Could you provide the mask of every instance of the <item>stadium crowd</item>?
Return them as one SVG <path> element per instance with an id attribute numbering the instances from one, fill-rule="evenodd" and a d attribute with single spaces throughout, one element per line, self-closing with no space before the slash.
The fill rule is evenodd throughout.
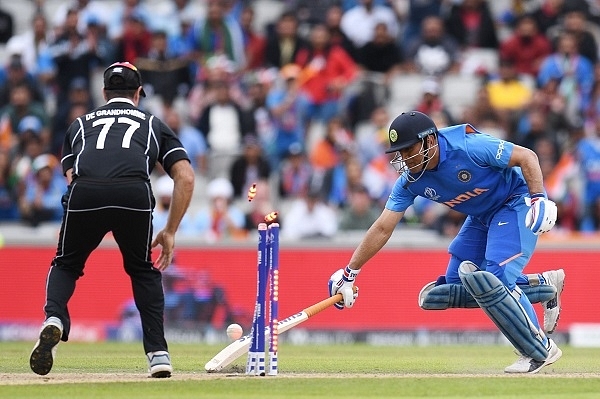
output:
<path id="1" fill-rule="evenodd" d="M 549 196 L 560 207 L 556 232 L 597 232 L 600 228 L 600 73 L 598 58 L 600 39 L 600 2 L 589 0 L 441 0 L 126 0 L 115 2 L 96 0 L 34 1 L 28 28 L 16 33 L 13 13 L 0 9 L 0 40 L 4 62 L 0 70 L 0 223 L 25 223 L 31 226 L 61 220 L 61 196 L 67 186 L 58 163 L 65 131 L 73 120 L 101 104 L 98 75 L 114 61 L 131 61 L 141 72 L 147 97 L 140 105 L 159 116 L 179 135 L 201 180 L 195 202 L 181 225 L 180 234 L 208 241 L 245 239 L 265 214 L 279 209 L 284 238 L 332 237 L 343 230 L 365 230 L 377 217 L 397 176 L 386 153 L 388 124 L 399 113 L 413 108 L 431 116 L 438 126 L 468 122 L 479 130 L 533 149 L 540 159 Z M 405 221 L 454 237 L 465 216 L 425 199 L 410 209 Z M 157 202 L 155 230 L 161 229 L 173 184 L 157 172 L 153 180 Z M 271 20 L 257 23 L 259 10 L 278 10 Z M 258 181 L 257 197 L 249 203 L 246 198 L 248 186 Z M 449 86 L 451 81 L 466 82 L 476 89 L 472 95 L 459 85 Z M 412 103 L 399 103 L 399 97 L 411 99 Z M 419 82 L 408 87 L 397 82 Z M 451 100 L 461 98 L 461 107 Z"/>

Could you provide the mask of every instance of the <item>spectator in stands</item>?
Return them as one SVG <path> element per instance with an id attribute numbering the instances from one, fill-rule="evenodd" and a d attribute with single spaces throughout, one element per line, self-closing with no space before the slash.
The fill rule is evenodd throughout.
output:
<path id="1" fill-rule="evenodd" d="M 44 148 L 40 134 L 43 126 L 39 118 L 32 116 L 26 116 L 19 124 L 18 144 L 13 150 L 11 155 L 12 161 L 12 172 L 17 180 L 16 189 L 17 194 L 22 194 L 23 190 L 23 186 L 26 176 L 31 172 L 33 160 L 38 156 L 44 153 Z"/>
<path id="2" fill-rule="evenodd" d="M 295 142 L 290 145 L 288 151 L 281 164 L 279 184 L 279 193 L 282 198 L 289 199 L 303 197 L 307 194 L 309 189 L 313 172 L 312 168 L 307 158 L 301 142 Z"/>
<path id="3" fill-rule="evenodd" d="M 209 173 L 211 177 L 220 176 L 227 176 L 229 170 L 234 159 L 238 154 L 241 146 L 243 136 L 247 133 L 251 133 L 244 124 L 242 108 L 231 97 L 229 83 L 221 80 L 216 80 L 209 83 L 215 91 L 215 101 L 204 109 L 198 124 L 198 128 L 204 135 L 209 148 L 209 156 L 208 161 Z"/>
<path id="4" fill-rule="evenodd" d="M 533 18 L 536 20 L 537 24 L 540 29 L 541 33 L 545 35 L 550 27 L 554 26 L 558 24 L 563 12 L 563 8 L 566 2 L 567 1 L 574 1 L 576 0 L 543 0 L 541 5 L 538 6 L 532 13 Z"/>
<path id="5" fill-rule="evenodd" d="M 270 112 L 267 97 L 270 90 L 277 76 L 277 72 L 272 69 L 262 69 L 252 72 L 248 72 L 244 75 L 245 81 L 247 104 L 244 105 L 244 117 L 248 131 L 253 132 L 257 137 L 263 150 L 263 155 L 271 162 L 273 162 L 273 147 L 276 131 L 275 133 L 274 119 Z"/>
<path id="6" fill-rule="evenodd" d="M 362 165 L 367 165 L 373 159 L 384 153 L 389 145 L 388 140 L 388 129 L 390 121 L 389 113 L 386 107 L 381 106 L 374 109 L 371 113 L 370 119 L 358 125 L 355 130 L 355 136 L 357 147 L 357 155 Z"/>
<path id="7" fill-rule="evenodd" d="M 488 124 L 492 122 L 497 125 L 503 125 L 504 123 L 500 114 L 491 104 L 489 94 L 484 85 L 482 85 L 477 92 L 477 96 L 473 104 L 464 110 L 461 120 L 469 123 L 475 126 L 480 126 L 483 124 Z"/>
<path id="8" fill-rule="evenodd" d="M 530 87 L 519 78 L 518 73 L 512 60 L 506 59 L 501 59 L 497 78 L 488 81 L 485 86 L 489 96 L 491 105 L 500 112 L 510 114 L 523 108 L 530 102 L 533 93 Z"/>
<path id="9" fill-rule="evenodd" d="M 17 220 L 19 218 L 19 214 L 17 205 L 16 180 L 12 172 L 10 155 L 8 151 L 0 148 L 0 222 Z"/>
<path id="10" fill-rule="evenodd" d="M 529 15 L 524 15 L 517 20 L 514 30 L 509 37 L 502 42 L 500 48 L 500 58 L 504 60 L 508 60 L 514 63 L 517 73 L 526 75 L 535 78 L 538 74 L 540 65 L 544 58 L 551 54 L 552 50 L 551 44 L 544 34 L 540 32 L 535 19 Z"/>
<path id="11" fill-rule="evenodd" d="M 254 28 L 255 16 L 255 12 L 253 6 L 248 5 L 243 8 L 240 19 L 240 25 L 243 36 L 243 45 L 245 50 L 246 64 L 246 70 L 252 70 L 258 69 L 265 64 L 266 38 Z"/>
<path id="12" fill-rule="evenodd" d="M 174 132 L 182 143 L 188 154 L 192 166 L 198 175 L 206 176 L 207 170 L 207 144 L 204 135 L 187 121 L 187 116 L 174 107 L 167 107 L 164 111 L 164 121 Z"/>
<path id="13" fill-rule="evenodd" d="M 372 200 L 366 187 L 362 186 L 357 186 L 350 188 L 348 195 L 348 206 L 341 211 L 339 226 L 339 231 L 358 230 L 364 231 L 370 227 L 379 216 L 381 210 L 376 207 Z"/>
<path id="14" fill-rule="evenodd" d="M 529 129 L 522 138 L 519 144 L 525 147 L 533 150 L 537 147 L 537 143 L 541 140 L 552 139 L 552 135 L 548 131 L 545 115 L 540 109 L 533 109 L 528 113 L 529 125 Z M 553 141 L 553 145 L 557 147 L 557 143 Z"/>
<path id="15" fill-rule="evenodd" d="M 50 20 L 50 24 L 54 26 L 58 35 L 67 20 L 69 11 L 73 10 L 77 12 L 79 16 L 77 28 L 80 34 L 85 35 L 88 28 L 88 23 L 93 20 L 98 22 L 103 25 L 107 25 L 117 14 L 112 14 L 113 10 L 105 5 L 102 0 L 66 0 L 58 3 L 53 15 Z M 42 7 L 39 7 L 38 12 L 42 13 Z M 44 3 L 46 0 L 41 0 L 40 3 Z"/>
<path id="16" fill-rule="evenodd" d="M 454 72 L 458 71 L 460 64 L 460 49 L 457 41 L 450 35 L 446 33 L 443 18 L 436 16 L 431 16 L 424 19 L 421 28 L 421 35 L 408 45 L 408 50 L 406 55 L 407 69 L 412 72 L 416 72 L 428 75 L 440 75 L 450 72 Z"/>
<path id="17" fill-rule="evenodd" d="M 0 117 L 2 120 L 0 129 L 4 132 L 0 134 L 4 134 L 5 128 L 12 132 L 14 138 L 15 133 L 18 132 L 18 127 L 21 120 L 25 117 L 31 115 L 38 117 L 42 122 L 43 127 L 40 135 L 45 149 L 49 145 L 50 139 L 49 118 L 42 104 L 33 100 L 29 86 L 24 83 L 18 83 L 10 91 L 10 100 L 9 104 L 0 109 Z M 8 120 L 8 127 L 3 123 Z"/>
<path id="18" fill-rule="evenodd" d="M 495 23 L 487 1 L 481 0 L 464 0 L 460 2 L 454 2 L 451 7 L 448 15 L 446 18 L 446 30 L 459 44 L 463 49 L 474 48 L 497 49 L 499 44 L 495 27 Z"/>
<path id="19" fill-rule="evenodd" d="M 528 106 L 516 114 L 509 131 L 514 132 L 511 140 L 515 142 L 521 142 L 531 129 L 530 114 L 534 111 L 540 112 L 544 120 L 546 133 L 561 148 L 566 148 L 569 137 L 569 131 L 573 125 L 568 120 L 565 113 L 566 105 L 565 99 L 558 90 L 559 83 L 555 80 L 550 80 L 545 86 L 535 91 Z"/>
<path id="20" fill-rule="evenodd" d="M 357 50 L 357 61 L 363 71 L 359 93 L 351 101 L 348 112 L 349 121 L 351 126 L 356 126 L 356 124 L 369 118 L 373 110 L 388 103 L 391 94 L 389 87 L 395 75 L 402 70 L 401 66 L 404 60 L 402 52 L 395 39 L 389 33 L 386 23 L 380 22 L 375 25 L 375 31 L 373 39 Z"/>
<path id="21" fill-rule="evenodd" d="M 422 86 L 422 96 L 419 102 L 415 105 L 413 109 L 426 114 L 431 117 L 436 113 L 442 113 L 446 119 L 447 124 L 454 124 L 454 119 L 452 113 L 451 113 L 441 97 L 441 89 L 439 81 L 434 78 L 423 79 Z"/>
<path id="22" fill-rule="evenodd" d="M 6 50 L 9 55 L 20 54 L 21 60 L 26 70 L 33 75 L 43 83 L 47 83 L 51 71 L 48 65 L 44 65 L 42 61 L 45 60 L 41 56 L 47 49 L 48 45 L 54 40 L 52 35 L 48 28 L 46 19 L 43 13 L 37 12 L 33 14 L 30 28 L 20 34 L 11 37 L 6 44 Z"/>
<path id="23" fill-rule="evenodd" d="M 314 26 L 318 24 L 324 24 L 328 10 L 333 6 L 339 5 L 339 0 L 292 0 L 287 1 L 289 9 L 293 11 L 297 16 L 299 25 L 300 36 L 307 37 Z"/>
<path id="24" fill-rule="evenodd" d="M 544 59 L 537 77 L 538 84 L 543 87 L 551 81 L 558 81 L 558 91 L 564 96 L 566 103 L 566 114 L 568 118 L 573 124 L 580 123 L 584 112 L 589 106 L 594 79 L 592 63 L 585 57 L 578 53 L 576 37 L 572 33 L 564 32 L 559 37 L 556 51 Z"/>
<path id="25" fill-rule="evenodd" d="M 281 14 L 276 22 L 273 34 L 268 35 L 266 47 L 265 60 L 268 67 L 275 67 L 279 69 L 286 65 L 293 63 L 300 49 L 305 48 L 308 44 L 298 33 L 298 19 L 294 12 L 288 11 Z"/>
<path id="26" fill-rule="evenodd" d="M 210 181 L 207 186 L 206 190 L 209 200 L 209 206 L 200 210 L 194 219 L 194 225 L 198 232 L 198 236 L 209 242 L 245 238 L 244 226 L 245 222 L 245 216 L 242 210 L 233 203 L 233 187 L 228 178 L 220 177 Z"/>
<path id="27" fill-rule="evenodd" d="M 383 84 L 388 84 L 394 74 L 400 71 L 404 58 L 401 48 L 397 45 L 395 39 L 390 33 L 386 24 L 381 21 L 374 26 L 374 31 L 373 38 L 358 50 L 357 63 L 368 72 L 374 72 L 384 74 L 384 79 Z"/>
<path id="28" fill-rule="evenodd" d="M 295 61 L 302 69 L 299 79 L 299 87 L 301 94 L 301 116 L 304 127 L 310 126 L 311 122 L 316 120 L 326 123 L 340 112 L 340 99 L 346 87 L 352 83 L 358 76 L 358 68 L 350 56 L 340 47 L 331 45 L 329 32 L 324 25 L 317 25 L 311 30 L 309 47 L 299 51 Z"/>
<path id="29" fill-rule="evenodd" d="M 57 98 L 57 104 L 66 101 L 67 94 L 72 80 L 79 77 L 85 78 L 88 82 L 91 81 L 91 74 L 94 69 L 102 60 L 97 51 L 97 47 L 98 43 L 93 36 L 84 37 L 77 31 L 78 18 L 78 14 L 77 10 L 70 9 L 68 12 L 63 31 L 49 47 L 48 52 L 52 60 L 55 70 L 55 77 L 58 91 Z"/>
<path id="30" fill-rule="evenodd" d="M 320 240 L 334 237 L 338 230 L 338 220 L 335 210 L 324 203 L 319 188 L 315 189 L 310 189 L 306 196 L 296 199 L 286 213 L 285 218 L 285 223 L 281 229 L 281 235 L 282 239 L 291 240 L 318 239 Z"/>
<path id="31" fill-rule="evenodd" d="M 226 17 L 225 5 L 223 0 L 207 0 L 207 8 L 206 17 L 200 18 L 195 21 L 188 34 L 189 45 L 194 60 L 200 68 L 200 73 L 208 60 L 212 57 L 221 55 L 226 57 L 230 61 L 234 71 L 243 70 L 246 66 L 246 60 L 244 47 L 243 34 L 240 25 L 236 19 Z"/>
<path id="32" fill-rule="evenodd" d="M 433 16 L 441 16 L 442 6 L 443 3 L 438 0 L 404 0 L 403 2 L 406 8 L 406 11 L 402 13 L 401 18 L 404 23 L 404 29 L 402 35 L 402 42 L 404 46 L 404 50 L 408 50 L 407 46 L 420 36 L 423 21 L 428 17 Z"/>
<path id="33" fill-rule="evenodd" d="M 57 108 L 52 119 L 52 130 L 51 135 L 52 137 L 50 151 L 54 154 L 61 155 L 64 136 L 66 131 L 73 119 L 70 117 L 73 107 L 81 105 L 84 113 L 94 109 L 94 104 L 92 96 L 90 92 L 88 83 L 84 78 L 80 77 L 73 80 L 70 85 L 67 100 L 61 103 L 57 104 Z M 83 113 L 76 115 L 75 118 L 83 114 Z"/>
<path id="34" fill-rule="evenodd" d="M 358 185 L 362 185 L 362 166 L 359 160 L 356 156 L 356 145 L 352 142 L 344 144 L 339 150 L 339 162 L 334 166 L 326 170 L 323 176 L 321 191 L 326 203 L 335 209 L 345 208 L 347 205 L 349 191 L 354 187 Z"/>
<path id="35" fill-rule="evenodd" d="M 53 156 L 49 154 L 42 154 L 35 158 L 32 164 L 32 172 L 26 178 L 23 195 L 19 199 L 19 209 L 21 217 L 26 223 L 33 227 L 37 227 L 41 222 L 52 221 L 57 222 L 61 220 L 63 213 L 61 199 L 66 190 L 67 186 L 66 180 L 62 174 L 58 169 L 58 160 Z"/>
<path id="36" fill-rule="evenodd" d="M 598 60 L 598 44 L 592 32 L 592 29 L 599 30 L 599 26 L 587 20 L 587 14 L 586 9 L 576 5 L 566 3 L 564 9 L 564 13 L 561 24 L 556 25 L 548 30 L 547 34 L 552 41 L 557 41 L 561 32 L 568 32 L 574 35 L 577 43 L 578 53 L 589 60 L 594 65 Z M 594 26 L 591 29 L 590 25 Z"/>
<path id="37" fill-rule="evenodd" d="M 148 96 L 169 107 L 173 105 L 176 99 L 183 101 L 187 96 L 193 83 L 190 73 L 189 59 L 177 55 L 169 48 L 167 34 L 165 31 L 154 31 L 151 35 L 150 47 L 146 55 L 139 56 L 136 61 L 136 65 L 140 72 L 144 83 L 144 89 Z"/>
<path id="38" fill-rule="evenodd" d="M 14 54 L 9 57 L 8 62 L 4 69 L 7 78 L 0 85 L 0 107 L 6 106 L 10 101 L 10 93 L 13 88 L 18 85 L 26 85 L 31 93 L 31 99 L 36 102 L 40 103 L 44 103 L 44 96 L 39 81 L 31 74 L 27 70 L 22 60 L 22 56 L 19 54 Z"/>
<path id="39" fill-rule="evenodd" d="M 271 164 L 275 168 L 287 153 L 291 144 L 304 142 L 304 130 L 299 116 L 300 104 L 298 85 L 298 78 L 302 69 L 297 64 L 289 64 L 280 69 L 280 84 L 272 87 L 267 96 L 266 104 L 272 118 L 275 130 L 274 134 L 275 136 L 272 143 L 263 143 L 263 148 L 266 148 Z"/>
<path id="40" fill-rule="evenodd" d="M 316 142 L 309 154 L 309 158 L 313 169 L 326 170 L 333 168 L 341 162 L 340 155 L 341 150 L 348 147 L 353 142 L 353 138 L 351 134 L 347 129 L 343 121 L 340 117 L 333 117 L 327 123 L 324 137 Z"/>
<path id="41" fill-rule="evenodd" d="M 120 60 L 130 60 L 137 63 L 137 59 L 143 57 L 147 56 L 151 46 L 152 38 L 152 33 L 147 29 L 147 24 L 143 17 L 140 13 L 134 12 L 129 15 L 124 19 L 123 32 L 119 39 L 117 41 L 116 58 Z"/>
<path id="42" fill-rule="evenodd" d="M 196 1 L 184 0 L 175 0 L 171 1 L 163 2 L 162 7 L 163 12 L 159 13 L 152 13 L 149 23 L 151 31 L 165 31 L 169 39 L 180 37 L 187 33 L 185 29 L 186 25 L 204 11 L 204 4 Z"/>
<path id="43" fill-rule="evenodd" d="M 249 188 L 252 184 L 262 180 L 268 181 L 271 174 L 271 168 L 267 160 L 264 156 L 258 139 L 255 135 L 249 134 L 244 137 L 243 144 L 243 152 L 234 161 L 229 171 L 229 178 L 233 187 L 233 198 L 238 199 L 245 198 Z"/>
<path id="44" fill-rule="evenodd" d="M 326 12 L 324 23 L 329 31 L 332 45 L 337 45 L 343 48 L 354 60 L 358 62 L 357 55 L 357 49 L 354 44 L 343 31 L 341 28 L 341 20 L 344 12 L 341 6 L 337 4 L 334 4 L 329 6 Z"/>
<path id="45" fill-rule="evenodd" d="M 341 20 L 340 25 L 342 30 L 350 40 L 354 43 L 355 47 L 360 48 L 373 39 L 377 23 L 384 23 L 386 24 L 389 35 L 395 38 L 399 36 L 399 25 L 394 11 L 388 7 L 374 4 L 374 0 L 361 0 L 359 4 L 345 12 Z"/>
<path id="46" fill-rule="evenodd" d="M 125 30 L 126 20 L 131 17 L 141 19 L 146 24 L 153 20 L 152 13 L 146 5 L 140 0 L 124 0 L 117 3 L 117 8 L 113 11 L 109 17 L 108 26 L 108 37 L 117 42 L 123 35 Z"/>
<path id="47" fill-rule="evenodd" d="M 0 43 L 5 44 L 13 36 L 14 30 L 14 26 L 13 19 L 12 15 L 4 10 L 0 9 Z"/>
<path id="48" fill-rule="evenodd" d="M 600 120 L 596 120 L 595 128 L 591 136 L 582 138 L 577 145 L 576 150 L 576 159 L 580 166 L 584 186 L 582 198 L 583 200 L 583 214 L 580 229 L 585 232 L 600 231 L 600 136 L 598 132 L 600 132 Z"/>

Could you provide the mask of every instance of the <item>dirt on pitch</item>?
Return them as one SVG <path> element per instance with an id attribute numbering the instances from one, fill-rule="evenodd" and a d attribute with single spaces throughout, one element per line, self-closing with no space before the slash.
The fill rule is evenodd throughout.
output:
<path id="1" fill-rule="evenodd" d="M 169 380 L 182 381 L 191 381 L 236 378 L 295 378 L 299 379 L 312 378 L 396 378 L 400 379 L 411 378 L 524 378 L 600 378 L 600 373 L 559 373 L 550 369 L 533 375 L 527 375 L 499 373 L 495 374 L 422 374 L 409 373 L 405 374 L 377 373 L 362 373 L 358 374 L 336 373 L 291 373 L 281 372 L 275 377 L 262 377 L 248 376 L 236 370 L 232 370 L 216 373 L 207 373 L 202 371 L 181 373 L 175 372 Z M 42 376 L 31 373 L 0 373 L 0 385 L 24 385 L 57 384 L 100 383 L 131 382 L 152 382 L 162 380 L 150 378 L 145 373 L 62 373 L 58 372 Z"/>

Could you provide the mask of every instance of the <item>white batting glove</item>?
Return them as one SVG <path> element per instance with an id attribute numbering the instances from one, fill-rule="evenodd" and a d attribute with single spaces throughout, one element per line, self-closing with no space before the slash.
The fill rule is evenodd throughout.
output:
<path id="1" fill-rule="evenodd" d="M 343 295 L 343 300 L 334 305 L 337 309 L 342 310 L 346 307 L 351 308 L 358 296 L 358 286 L 354 291 L 354 281 L 360 270 L 350 269 L 348 265 L 344 269 L 340 269 L 331 276 L 329 280 L 328 285 L 330 296 L 340 293 Z"/>
<path id="2" fill-rule="evenodd" d="M 531 195 L 531 206 L 526 215 L 525 224 L 536 236 L 546 232 L 550 231 L 556 223 L 557 215 L 557 207 L 554 202 L 546 198 L 545 194 L 541 193 Z"/>

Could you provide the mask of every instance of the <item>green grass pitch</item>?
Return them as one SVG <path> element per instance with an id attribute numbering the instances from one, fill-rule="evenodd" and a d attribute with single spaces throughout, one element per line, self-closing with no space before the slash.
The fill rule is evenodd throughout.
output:
<path id="1" fill-rule="evenodd" d="M 508 346 L 442 346 L 412 347 L 353 345 L 327 345 L 307 346 L 279 345 L 279 375 L 275 377 L 250 377 L 243 374 L 245 359 L 244 355 L 221 373 L 207 374 L 203 365 L 225 345 L 171 344 L 170 350 L 175 371 L 172 378 L 163 380 L 148 379 L 141 343 L 61 343 L 52 372 L 43 378 L 29 371 L 28 358 L 32 342 L 2 342 L 0 354 L 0 398 L 76 398 L 80 399 L 97 398 L 210 398 L 214 399 L 237 398 L 283 398 L 288 399 L 311 398 L 432 398 L 461 399 L 470 398 L 595 399 L 600 397 L 600 348 L 582 349 L 563 346 L 563 357 L 555 364 L 544 369 L 537 375 L 505 375 L 503 368 L 517 359 Z"/>

